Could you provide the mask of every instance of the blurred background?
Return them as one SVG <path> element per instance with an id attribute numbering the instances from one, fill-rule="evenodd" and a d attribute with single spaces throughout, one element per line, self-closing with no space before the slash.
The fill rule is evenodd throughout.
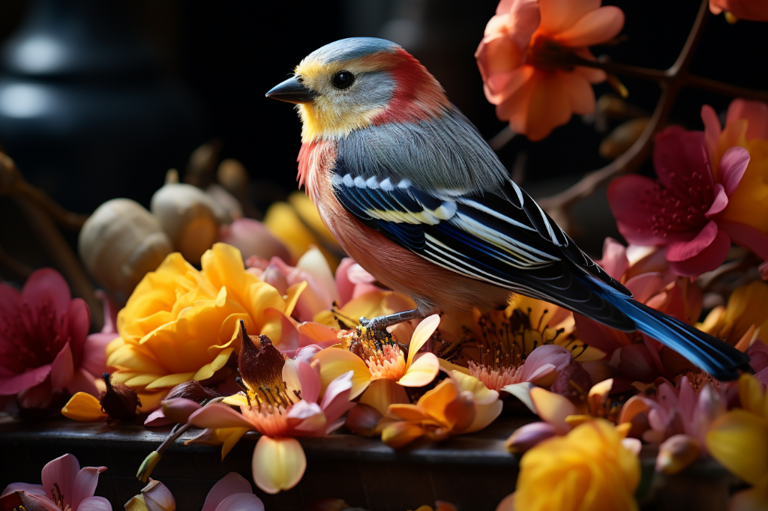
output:
<path id="1" fill-rule="evenodd" d="M 300 122 L 290 105 L 266 99 L 263 93 L 287 77 L 304 55 L 333 40 L 351 36 L 379 36 L 398 42 L 419 59 L 442 83 L 451 99 L 488 139 L 505 127 L 483 95 L 481 79 L 473 55 L 498 2 L 494 0 L 340 0 L 279 2 L 167 0 L 1 0 L 0 5 L 0 147 L 13 158 L 24 177 L 70 211 L 87 215 L 108 198 L 129 197 L 146 206 L 170 167 L 184 172 L 193 149 L 214 138 L 220 146 L 219 159 L 234 158 L 242 162 L 251 180 L 246 195 L 259 211 L 295 190 L 296 159 L 300 145 Z M 578 180 L 586 172 L 607 164 L 597 150 L 605 135 L 584 119 L 576 117 L 540 143 L 517 137 L 498 152 L 508 169 L 515 167 L 534 196 L 546 196 Z M 627 16 L 621 44 L 594 48 L 596 55 L 607 54 L 613 61 L 663 69 L 674 63 L 699 8 L 699 0 L 620 0 L 602 2 L 620 6 Z M 730 26 L 722 16 L 712 16 L 692 64 L 692 73 L 747 87 L 765 89 L 768 77 L 768 32 L 763 24 L 742 21 Z M 595 254 L 607 233 L 617 235 L 601 193 L 574 210 L 580 219 L 579 241 Z M 706 102 L 722 113 L 732 99 L 688 89 L 679 96 L 671 120 L 700 130 L 699 108 Z M 660 93 L 657 84 L 622 77 L 630 93 L 628 102 L 650 113 Z M 23 235 L 0 196 L 0 245 Z M 596 87 L 596 96 L 611 92 L 607 83 Z"/>

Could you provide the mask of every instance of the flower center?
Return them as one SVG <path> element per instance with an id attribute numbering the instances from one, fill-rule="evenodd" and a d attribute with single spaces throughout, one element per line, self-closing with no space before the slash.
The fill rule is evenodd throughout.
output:
<path id="1" fill-rule="evenodd" d="M 20 374 L 28 368 L 33 368 L 52 363 L 55 358 L 69 338 L 59 337 L 59 332 L 66 329 L 66 316 L 58 320 L 52 300 L 49 298 L 41 303 L 35 312 L 26 302 L 22 303 L 19 313 L 8 317 L 0 318 L 0 338 L 6 341 L 0 345 L 0 366 Z"/>
<path id="2" fill-rule="evenodd" d="M 574 65 L 569 62 L 570 49 L 564 47 L 549 39 L 545 36 L 537 32 L 533 34 L 525 57 L 525 63 L 534 67 L 539 70 L 552 72 L 558 70 L 572 70 Z"/>
<path id="3" fill-rule="evenodd" d="M 646 191 L 641 203 L 649 211 L 648 222 L 653 234 L 665 238 L 670 234 L 697 231 L 704 227 L 709 221 L 705 215 L 714 200 L 714 191 L 701 172 L 692 172 L 689 178 L 681 176 L 677 173 L 670 172 L 670 188 L 663 187 L 658 180 L 656 186 Z"/>
<path id="4" fill-rule="evenodd" d="M 70 505 L 64 503 L 64 496 L 61 491 L 57 483 L 54 483 L 54 489 L 51 490 L 51 499 L 56 506 L 63 511 L 71 511 Z"/>
<path id="5" fill-rule="evenodd" d="M 373 380 L 380 379 L 386 379 L 399 380 L 405 373 L 406 365 L 403 353 L 397 346 L 385 345 L 378 349 L 376 348 L 365 351 L 365 356 L 364 360 L 370 371 Z"/>

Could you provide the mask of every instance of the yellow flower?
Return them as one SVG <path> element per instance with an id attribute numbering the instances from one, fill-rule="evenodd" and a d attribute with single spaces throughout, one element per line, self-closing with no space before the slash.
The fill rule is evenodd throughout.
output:
<path id="1" fill-rule="evenodd" d="M 718 418 L 713 424 L 706 438 L 707 447 L 711 455 L 728 470 L 751 485 L 750 489 L 742 491 L 734 495 L 729 509 L 735 511 L 757 509 L 768 509 L 768 394 L 752 375 L 744 374 L 739 381 L 739 396 L 742 408 L 734 409 Z"/>
<path id="2" fill-rule="evenodd" d="M 639 509 L 634 494 L 639 484 L 641 475 L 639 458 L 623 446 L 622 441 L 628 431 L 627 427 L 617 427 L 602 418 L 580 424 L 565 436 L 545 440 L 526 452 L 521 459 L 516 492 L 501 503 L 496 511 L 522 510 L 531 511 L 559 510 L 620 511 Z"/>
<path id="3" fill-rule="evenodd" d="M 768 309 L 765 305 L 768 301 L 768 284 L 761 281 L 754 281 L 735 290 L 729 298 L 726 306 L 715 307 L 708 315 L 703 323 L 698 323 L 697 328 L 729 343 L 744 351 L 748 348 L 751 342 L 762 332 L 764 336 L 768 334 Z"/>
<path id="4" fill-rule="evenodd" d="M 202 271 L 197 270 L 176 253 L 170 254 L 155 272 L 148 273 L 139 284 L 118 316 L 118 330 L 120 337 L 107 346 L 107 364 L 114 369 L 111 380 L 137 389 L 144 411 L 153 409 L 173 386 L 188 380 L 202 381 L 221 376 L 232 353 L 239 351 L 237 321 L 242 320 L 249 331 L 268 336 L 276 345 L 280 342 L 281 334 L 298 296 L 305 283 L 290 288 L 286 299 L 273 287 L 245 271 L 240 252 L 231 246 L 218 242 L 202 256 Z"/>
<path id="5" fill-rule="evenodd" d="M 436 376 L 440 368 L 439 361 L 433 353 L 418 353 L 436 330 L 440 320 L 439 315 L 432 315 L 422 321 L 415 329 L 408 348 L 407 361 L 399 346 L 393 342 L 382 342 L 368 337 L 369 332 L 365 331 L 359 342 L 360 356 L 346 349 L 333 347 L 325 349 L 315 355 L 314 359 L 319 362 L 323 392 L 332 380 L 349 371 L 353 371 L 353 385 L 350 397 L 352 399 L 365 392 L 360 402 L 376 407 L 383 415 L 390 403 L 407 401 L 403 387 L 421 387 L 430 383 Z"/>
<path id="6" fill-rule="evenodd" d="M 498 417 L 504 404 L 498 399 L 499 393 L 489 389 L 481 382 L 472 376 L 454 370 L 449 373 L 450 376 L 420 398 L 417 404 L 392 404 L 388 408 L 382 433 L 382 441 L 395 448 L 404 446 L 420 437 L 424 437 L 432 441 L 441 441 L 453 435 L 475 432 L 485 428 Z"/>

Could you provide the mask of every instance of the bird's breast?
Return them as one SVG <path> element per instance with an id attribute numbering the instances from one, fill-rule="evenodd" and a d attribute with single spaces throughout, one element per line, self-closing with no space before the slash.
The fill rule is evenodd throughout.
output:
<path id="1" fill-rule="evenodd" d="M 337 145 L 335 141 L 329 140 L 318 140 L 302 144 L 298 159 L 298 174 L 297 178 L 300 187 L 304 186 L 307 194 L 319 210 L 321 206 L 328 198 L 328 194 L 333 195 L 330 185 L 330 176 L 336 164 L 337 154 Z"/>

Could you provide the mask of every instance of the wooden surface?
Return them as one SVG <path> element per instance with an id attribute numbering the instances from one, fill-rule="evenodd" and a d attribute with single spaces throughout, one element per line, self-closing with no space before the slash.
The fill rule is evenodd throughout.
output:
<path id="1" fill-rule="evenodd" d="M 300 439 L 307 457 L 307 469 L 303 479 L 293 490 L 269 496 L 254 487 L 255 493 L 263 500 L 268 511 L 303 511 L 313 501 L 331 497 L 344 499 L 348 504 L 374 511 L 406 511 L 441 499 L 458 505 L 460 511 L 492 511 L 503 498 L 514 490 L 519 460 L 504 449 L 504 441 L 520 425 L 531 421 L 532 417 L 502 417 L 487 429 L 475 434 L 459 436 L 439 444 L 424 444 L 412 449 L 395 451 L 378 440 L 347 434 L 334 434 L 325 438 Z M 6 418 L 0 420 L 0 487 L 16 481 L 40 484 L 40 469 L 50 460 L 68 452 L 76 455 L 82 466 L 108 466 L 100 476 L 97 495 L 106 497 L 117 511 L 144 486 L 134 478 L 141 461 L 164 440 L 170 428 L 144 428 L 141 422 L 109 426 L 104 423 L 80 423 L 66 419 L 26 422 Z M 197 430 L 184 434 L 166 453 L 152 475 L 167 485 L 175 495 L 178 511 L 199 511 L 209 490 L 217 480 L 230 471 L 236 471 L 250 480 L 250 460 L 258 435 L 248 433 L 222 463 L 219 447 L 183 445 Z M 643 509 L 689 509 L 718 511 L 726 509 L 727 490 L 735 480 L 713 462 L 697 464 L 680 475 L 669 478 L 655 477 L 652 499 L 646 501 Z M 644 471 L 652 470 L 654 453 L 646 452 L 643 456 Z"/>

